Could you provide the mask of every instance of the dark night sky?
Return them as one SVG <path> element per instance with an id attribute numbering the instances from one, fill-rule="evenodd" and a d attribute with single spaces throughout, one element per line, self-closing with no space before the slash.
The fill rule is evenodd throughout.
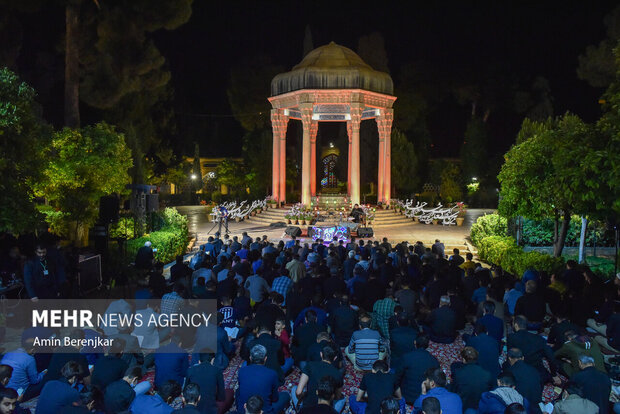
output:
<path id="1" fill-rule="evenodd" d="M 511 6 L 504 2 L 460 2 L 458 6 L 445 2 L 414 2 L 264 1 L 219 1 L 195 0 L 191 21 L 173 32 L 160 31 L 153 35 L 172 72 L 178 119 L 182 125 L 194 124 L 205 128 L 203 146 L 210 155 L 240 155 L 243 131 L 231 114 L 226 94 L 231 69 L 253 55 L 266 54 L 277 64 L 289 69 L 301 60 L 305 25 L 310 24 L 315 48 L 333 41 L 356 50 L 359 37 L 377 31 L 384 36 L 391 74 L 398 86 L 399 70 L 403 64 L 422 62 L 434 72 L 454 74 L 483 72 L 489 65 L 499 66 L 508 75 L 515 75 L 523 85 L 529 85 L 536 75 L 544 76 L 550 83 L 555 115 L 570 110 L 588 121 L 594 121 L 599 114 L 598 99 L 602 92 L 591 87 L 576 76 L 577 57 L 589 45 L 596 44 L 605 37 L 604 18 L 617 4 L 611 1 L 581 2 L 524 2 Z M 430 114 L 428 121 L 436 156 L 456 156 L 462 139 L 469 109 L 448 98 Z M 497 112 L 490 117 L 495 152 L 504 152 L 513 141 L 522 117 Z M 46 110 L 54 118 L 61 114 L 60 105 Z M 43 45 L 46 40 L 32 33 L 31 40 Z M 61 56 L 50 42 L 50 54 Z M 214 143 L 213 135 L 226 138 Z M 62 84 L 55 87 L 62 98 Z M 265 99 L 269 93 L 269 84 L 265 84 Z M 187 152 L 191 154 L 193 146 L 188 141 Z M 28 63 L 28 56 L 21 56 L 22 63 Z M 40 18 L 49 22 L 49 14 Z M 26 42 L 23 52 L 29 51 Z M 62 19 L 61 9 L 57 18 Z"/>
<path id="2" fill-rule="evenodd" d="M 211 114 L 231 114 L 225 93 L 230 69 L 252 54 L 263 53 L 270 55 L 274 62 L 289 69 L 301 60 L 305 25 L 310 23 L 315 47 L 334 41 L 355 50 L 360 36 L 378 31 L 384 35 L 391 73 L 397 82 L 399 67 L 405 63 L 422 61 L 432 68 L 453 73 L 479 71 L 491 64 L 498 65 L 515 74 L 526 83 L 539 74 L 549 79 L 556 115 L 569 110 L 591 122 L 598 116 L 598 98 L 601 93 L 576 77 L 577 57 L 588 45 L 597 43 L 606 36 L 602 18 L 614 8 L 613 2 L 598 1 L 569 4 L 557 2 L 520 2 L 519 6 L 506 6 L 504 2 L 451 6 L 444 2 L 428 2 L 416 4 L 412 2 L 265 2 L 217 2 L 195 1 L 191 22 L 171 33 L 158 33 L 158 44 L 169 61 L 178 98 L 194 113 Z M 463 134 L 468 109 L 447 101 L 440 110 L 431 115 L 429 124 L 437 155 L 454 155 Z M 227 154 L 239 152 L 241 129 L 231 118 L 200 117 L 216 122 L 231 134 L 230 144 L 213 150 Z M 494 120 L 493 132 L 505 148 L 510 145 L 519 126 L 519 120 L 505 119 L 498 113 Z M 265 85 L 265 95 L 269 90 L 269 85 Z"/>

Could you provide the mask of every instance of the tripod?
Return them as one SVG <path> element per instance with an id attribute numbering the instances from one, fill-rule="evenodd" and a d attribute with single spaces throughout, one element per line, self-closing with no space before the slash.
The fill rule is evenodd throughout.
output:
<path id="1" fill-rule="evenodd" d="M 218 229 L 218 233 L 222 235 L 222 226 L 224 226 L 225 231 L 225 235 L 230 233 L 228 226 L 228 217 L 226 216 L 217 216 L 213 226 L 212 227 L 207 233 L 208 234 L 209 234 L 214 230 L 217 225 Z"/>

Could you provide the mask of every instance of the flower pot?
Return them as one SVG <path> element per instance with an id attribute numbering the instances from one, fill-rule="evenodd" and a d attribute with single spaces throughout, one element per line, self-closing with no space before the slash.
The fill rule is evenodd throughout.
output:
<path id="1" fill-rule="evenodd" d="M 299 220 L 295 220 L 295 224 L 294 222 L 295 225 L 299 225 Z"/>
<path id="2" fill-rule="evenodd" d="M 432 220 L 433 225 L 437 225 L 438 224 L 438 220 L 434 219 L 435 220 Z"/>
<path id="3" fill-rule="evenodd" d="M 235 219 L 235 223 L 236 221 L 237 223 L 241 221 L 241 218 L 240 217 L 236 217 Z"/>
<path id="4" fill-rule="evenodd" d="M 460 217 L 458 217 L 457 216 L 456 221 L 457 226 L 462 226 L 464 222 L 464 218 Z"/>
<path id="5" fill-rule="evenodd" d="M 288 219 L 287 222 L 289 225 L 293 223 L 292 222 L 291 219 Z"/>

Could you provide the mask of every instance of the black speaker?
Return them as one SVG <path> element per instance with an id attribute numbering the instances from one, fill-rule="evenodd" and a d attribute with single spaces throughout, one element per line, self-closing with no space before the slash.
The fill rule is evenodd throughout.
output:
<path id="1" fill-rule="evenodd" d="M 285 229 L 285 233 L 290 236 L 293 237 L 297 237 L 301 236 L 302 232 L 301 228 L 296 226 L 289 226 Z"/>
<path id="2" fill-rule="evenodd" d="M 374 232 L 372 227 L 359 227 L 357 231 L 357 234 L 359 238 L 370 238 L 374 236 Z"/>
<path id="3" fill-rule="evenodd" d="M 159 206 L 158 193 L 154 193 L 156 194 L 147 194 L 146 197 L 146 212 L 155 212 L 159 211 Z"/>
<path id="4" fill-rule="evenodd" d="M 99 214 L 100 222 L 105 223 L 111 223 L 118 222 L 119 218 L 119 200 L 118 196 L 112 195 L 110 196 L 105 196 L 100 198 Z"/>

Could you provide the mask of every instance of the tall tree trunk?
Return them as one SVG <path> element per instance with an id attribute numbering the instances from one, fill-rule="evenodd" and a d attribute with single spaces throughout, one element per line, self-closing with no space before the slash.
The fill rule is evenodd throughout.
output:
<path id="1" fill-rule="evenodd" d="M 78 25 L 79 7 L 68 0 L 66 7 L 66 31 L 65 54 L 65 89 L 64 114 L 65 126 L 72 128 L 80 128 L 79 98 L 79 53 L 78 44 L 79 30 Z"/>
<path id="2" fill-rule="evenodd" d="M 556 240 L 554 244 L 554 257 L 559 257 L 561 256 L 570 223 L 570 217 L 571 217 L 569 212 L 565 212 L 563 218 L 559 232 Z"/>

